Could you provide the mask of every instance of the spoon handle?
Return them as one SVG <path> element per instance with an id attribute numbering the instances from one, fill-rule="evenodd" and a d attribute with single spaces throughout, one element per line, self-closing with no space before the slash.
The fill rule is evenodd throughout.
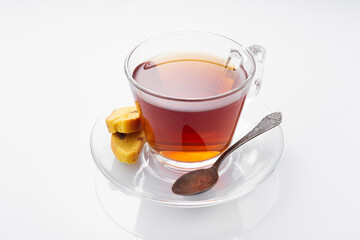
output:
<path id="1" fill-rule="evenodd" d="M 218 169 L 223 160 L 231 153 L 239 147 L 241 146 L 250 140 L 271 129 L 277 126 L 281 123 L 282 119 L 282 115 L 280 112 L 276 112 L 268 115 L 261 120 L 252 130 L 223 153 L 214 164 L 212 167 Z"/>

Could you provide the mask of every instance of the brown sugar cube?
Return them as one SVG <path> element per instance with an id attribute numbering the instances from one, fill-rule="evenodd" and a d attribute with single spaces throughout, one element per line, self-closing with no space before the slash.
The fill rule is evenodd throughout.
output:
<path id="1" fill-rule="evenodd" d="M 132 107 L 124 107 L 114 110 L 111 114 L 111 115 L 106 118 L 106 124 L 109 132 L 112 133 L 120 132 L 121 133 L 129 133 L 136 132 L 140 130 L 141 130 L 141 126 L 140 121 L 139 114 L 135 106 L 130 106 Z"/>
<path id="2" fill-rule="evenodd" d="M 121 133 L 116 133 L 112 134 L 111 139 L 111 148 L 115 156 L 120 162 L 129 163 L 135 163 L 137 160 L 140 153 L 145 142 L 145 136 L 143 131 L 142 130 L 137 132 L 127 134 Z"/>

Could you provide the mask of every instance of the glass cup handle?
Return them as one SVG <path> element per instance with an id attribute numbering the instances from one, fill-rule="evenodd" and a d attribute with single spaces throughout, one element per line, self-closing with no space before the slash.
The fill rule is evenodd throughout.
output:
<path id="1" fill-rule="evenodd" d="M 256 96 L 259 92 L 261 87 L 263 71 L 264 61 L 266 53 L 265 49 L 262 46 L 258 45 L 253 45 L 249 47 L 248 48 L 249 52 L 250 52 L 254 59 L 255 60 L 256 68 L 254 79 L 254 86 L 252 86 L 248 95 L 251 97 Z"/>

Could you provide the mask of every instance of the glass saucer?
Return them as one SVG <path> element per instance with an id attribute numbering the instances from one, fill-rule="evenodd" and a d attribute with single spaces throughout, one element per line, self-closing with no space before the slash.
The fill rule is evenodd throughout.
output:
<path id="1" fill-rule="evenodd" d="M 193 207 L 204 207 L 223 203 L 233 199 L 243 197 L 254 189 L 262 182 L 266 179 L 275 168 L 281 156 L 283 149 L 283 137 L 281 127 L 279 126 L 263 134 L 247 143 L 232 153 L 222 165 L 220 171 L 220 177 L 218 183 L 213 188 L 206 192 L 198 195 L 190 196 L 180 196 L 172 193 L 171 188 L 174 181 L 183 174 L 164 167 L 157 159 L 153 158 L 149 151 L 149 146 L 145 145 L 137 163 L 128 165 L 120 162 L 114 156 L 110 147 L 110 135 L 106 129 L 105 119 L 111 112 L 106 112 L 98 118 L 92 130 L 90 144 L 92 155 L 95 162 L 100 171 L 109 181 L 115 185 L 126 194 L 142 199 L 151 201 L 170 206 L 190 208 Z M 234 134 L 233 141 L 234 142 L 244 135 L 251 129 L 266 115 L 270 113 L 268 109 L 255 99 L 246 103 Z"/>

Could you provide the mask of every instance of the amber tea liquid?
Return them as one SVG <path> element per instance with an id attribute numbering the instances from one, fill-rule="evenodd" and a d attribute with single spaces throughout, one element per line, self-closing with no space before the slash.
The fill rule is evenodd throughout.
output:
<path id="1" fill-rule="evenodd" d="M 217 107 L 216 101 L 222 101 L 222 97 L 204 105 L 204 109 L 199 108 L 198 104 L 173 101 L 166 105 L 155 102 L 149 102 L 140 97 L 136 97 L 136 103 L 140 111 L 142 125 L 149 145 L 163 156 L 175 160 L 185 162 L 195 162 L 213 158 L 226 149 L 229 145 L 245 100 L 245 93 L 240 98 L 228 104 Z M 240 65 L 236 68 L 226 63 L 226 59 L 221 59 L 211 56 L 188 55 L 179 56 L 163 56 L 151 61 L 145 62 L 137 66 L 133 73 L 133 78 L 142 86 L 149 90 L 162 95 L 180 98 L 203 98 L 215 96 L 229 91 L 243 84 L 247 77 L 246 71 Z"/>

